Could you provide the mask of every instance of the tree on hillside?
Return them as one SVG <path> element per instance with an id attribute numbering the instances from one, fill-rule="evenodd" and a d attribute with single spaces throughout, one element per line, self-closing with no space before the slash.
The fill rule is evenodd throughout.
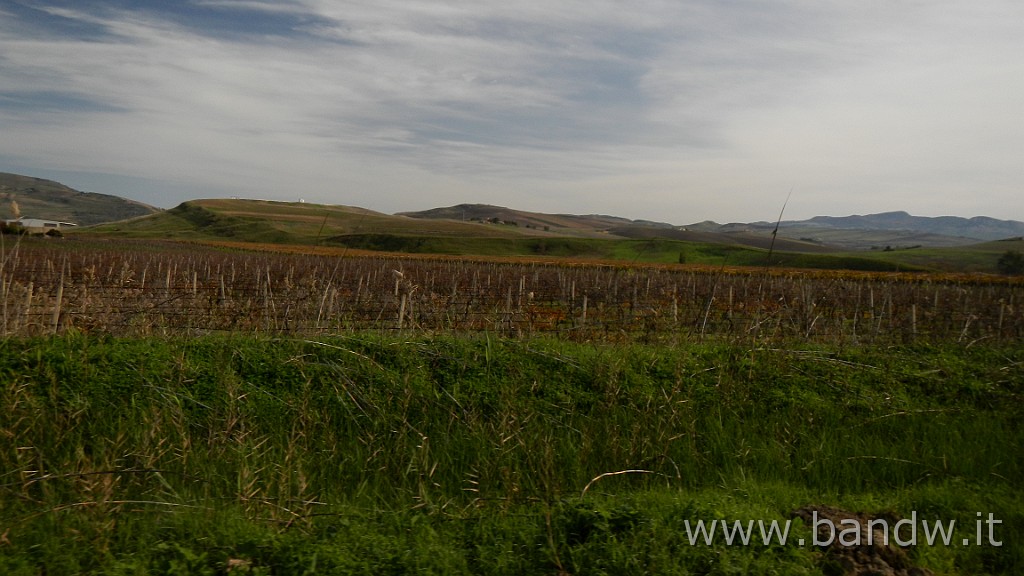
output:
<path id="1" fill-rule="evenodd" d="M 997 268 L 1000 273 L 1008 275 L 1019 275 L 1024 274 L 1024 255 L 1019 251 L 1009 250 L 1002 255 L 997 262 Z"/>

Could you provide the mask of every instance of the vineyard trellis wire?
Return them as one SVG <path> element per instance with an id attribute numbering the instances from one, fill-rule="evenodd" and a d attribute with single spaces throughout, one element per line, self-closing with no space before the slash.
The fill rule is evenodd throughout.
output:
<path id="1" fill-rule="evenodd" d="M 635 340 L 671 338 L 748 337 L 760 339 L 842 340 L 851 342 L 1019 340 L 1024 336 L 1023 283 L 997 278 L 911 274 L 812 273 L 790 270 L 734 270 L 671 266 L 626 266 L 532 262 L 467 261 L 463 259 L 309 255 L 221 250 L 197 245 L 55 241 L 38 241 L 7 248 L 0 263 L 0 332 L 5 336 L 26 336 L 79 331 L 128 336 L 152 334 L 183 335 L 225 331 L 309 335 L 371 330 L 435 332 L 491 332 L 515 337 L 542 334 L 574 339 Z"/>

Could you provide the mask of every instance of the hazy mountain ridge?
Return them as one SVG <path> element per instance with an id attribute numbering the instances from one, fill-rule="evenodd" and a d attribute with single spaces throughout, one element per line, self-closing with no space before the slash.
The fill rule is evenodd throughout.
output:
<path id="1" fill-rule="evenodd" d="M 85 226 L 128 219 L 158 212 L 156 208 L 114 195 L 79 191 L 54 181 L 8 173 L 0 172 L 0 218 L 11 219 L 19 217 L 63 221 Z"/>
<path id="2" fill-rule="evenodd" d="M 855 250 L 924 247 L 955 247 L 1024 236 L 1024 222 L 997 219 L 983 216 L 968 218 L 952 216 L 930 217 L 913 216 L 904 211 L 874 214 L 843 216 L 818 216 L 804 220 L 791 220 L 779 222 L 778 236 L 798 239 L 840 249 Z M 688 230 L 733 234 L 740 233 L 771 235 L 777 223 L 766 221 L 720 224 L 710 220 L 686 226 Z"/>
<path id="3" fill-rule="evenodd" d="M 831 216 L 816 216 L 807 220 L 795 221 L 781 221 L 779 231 L 803 228 L 807 229 L 816 228 L 835 230 L 877 230 L 919 233 L 985 241 L 997 240 L 1024 235 L 1024 222 L 981 216 L 967 218 L 954 216 L 925 217 L 912 215 L 904 211 L 897 211 L 874 214 L 837 217 Z M 756 222 L 749 226 L 774 228 L 774 223 L 766 222 Z"/>

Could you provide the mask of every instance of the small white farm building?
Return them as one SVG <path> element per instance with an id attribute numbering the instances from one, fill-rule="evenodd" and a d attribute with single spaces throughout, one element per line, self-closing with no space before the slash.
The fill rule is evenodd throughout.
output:
<path id="1" fill-rule="evenodd" d="M 30 232 L 45 231 L 67 227 L 78 226 L 74 223 L 33 218 L 25 218 L 21 218 L 4 220 L 5 224 L 9 225 L 18 225 Z"/>

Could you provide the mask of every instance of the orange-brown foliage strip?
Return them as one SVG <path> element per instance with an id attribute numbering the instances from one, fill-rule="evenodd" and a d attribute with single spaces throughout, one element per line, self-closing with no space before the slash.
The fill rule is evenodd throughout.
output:
<path id="1" fill-rule="evenodd" d="M 384 255 L 333 248 L 230 245 L 208 246 L 184 243 L 34 240 L 6 246 L 0 266 L 0 334 L 32 335 L 72 329 L 121 335 L 157 334 L 180 335 L 220 331 L 288 333 L 308 335 L 356 330 L 487 331 L 516 336 L 542 333 L 577 339 L 693 339 L 717 336 L 758 340 L 795 339 L 860 342 L 930 340 L 1024 339 L 1024 283 L 980 276 L 861 273 L 675 266 L 629 266 L 620 264 Z"/>

